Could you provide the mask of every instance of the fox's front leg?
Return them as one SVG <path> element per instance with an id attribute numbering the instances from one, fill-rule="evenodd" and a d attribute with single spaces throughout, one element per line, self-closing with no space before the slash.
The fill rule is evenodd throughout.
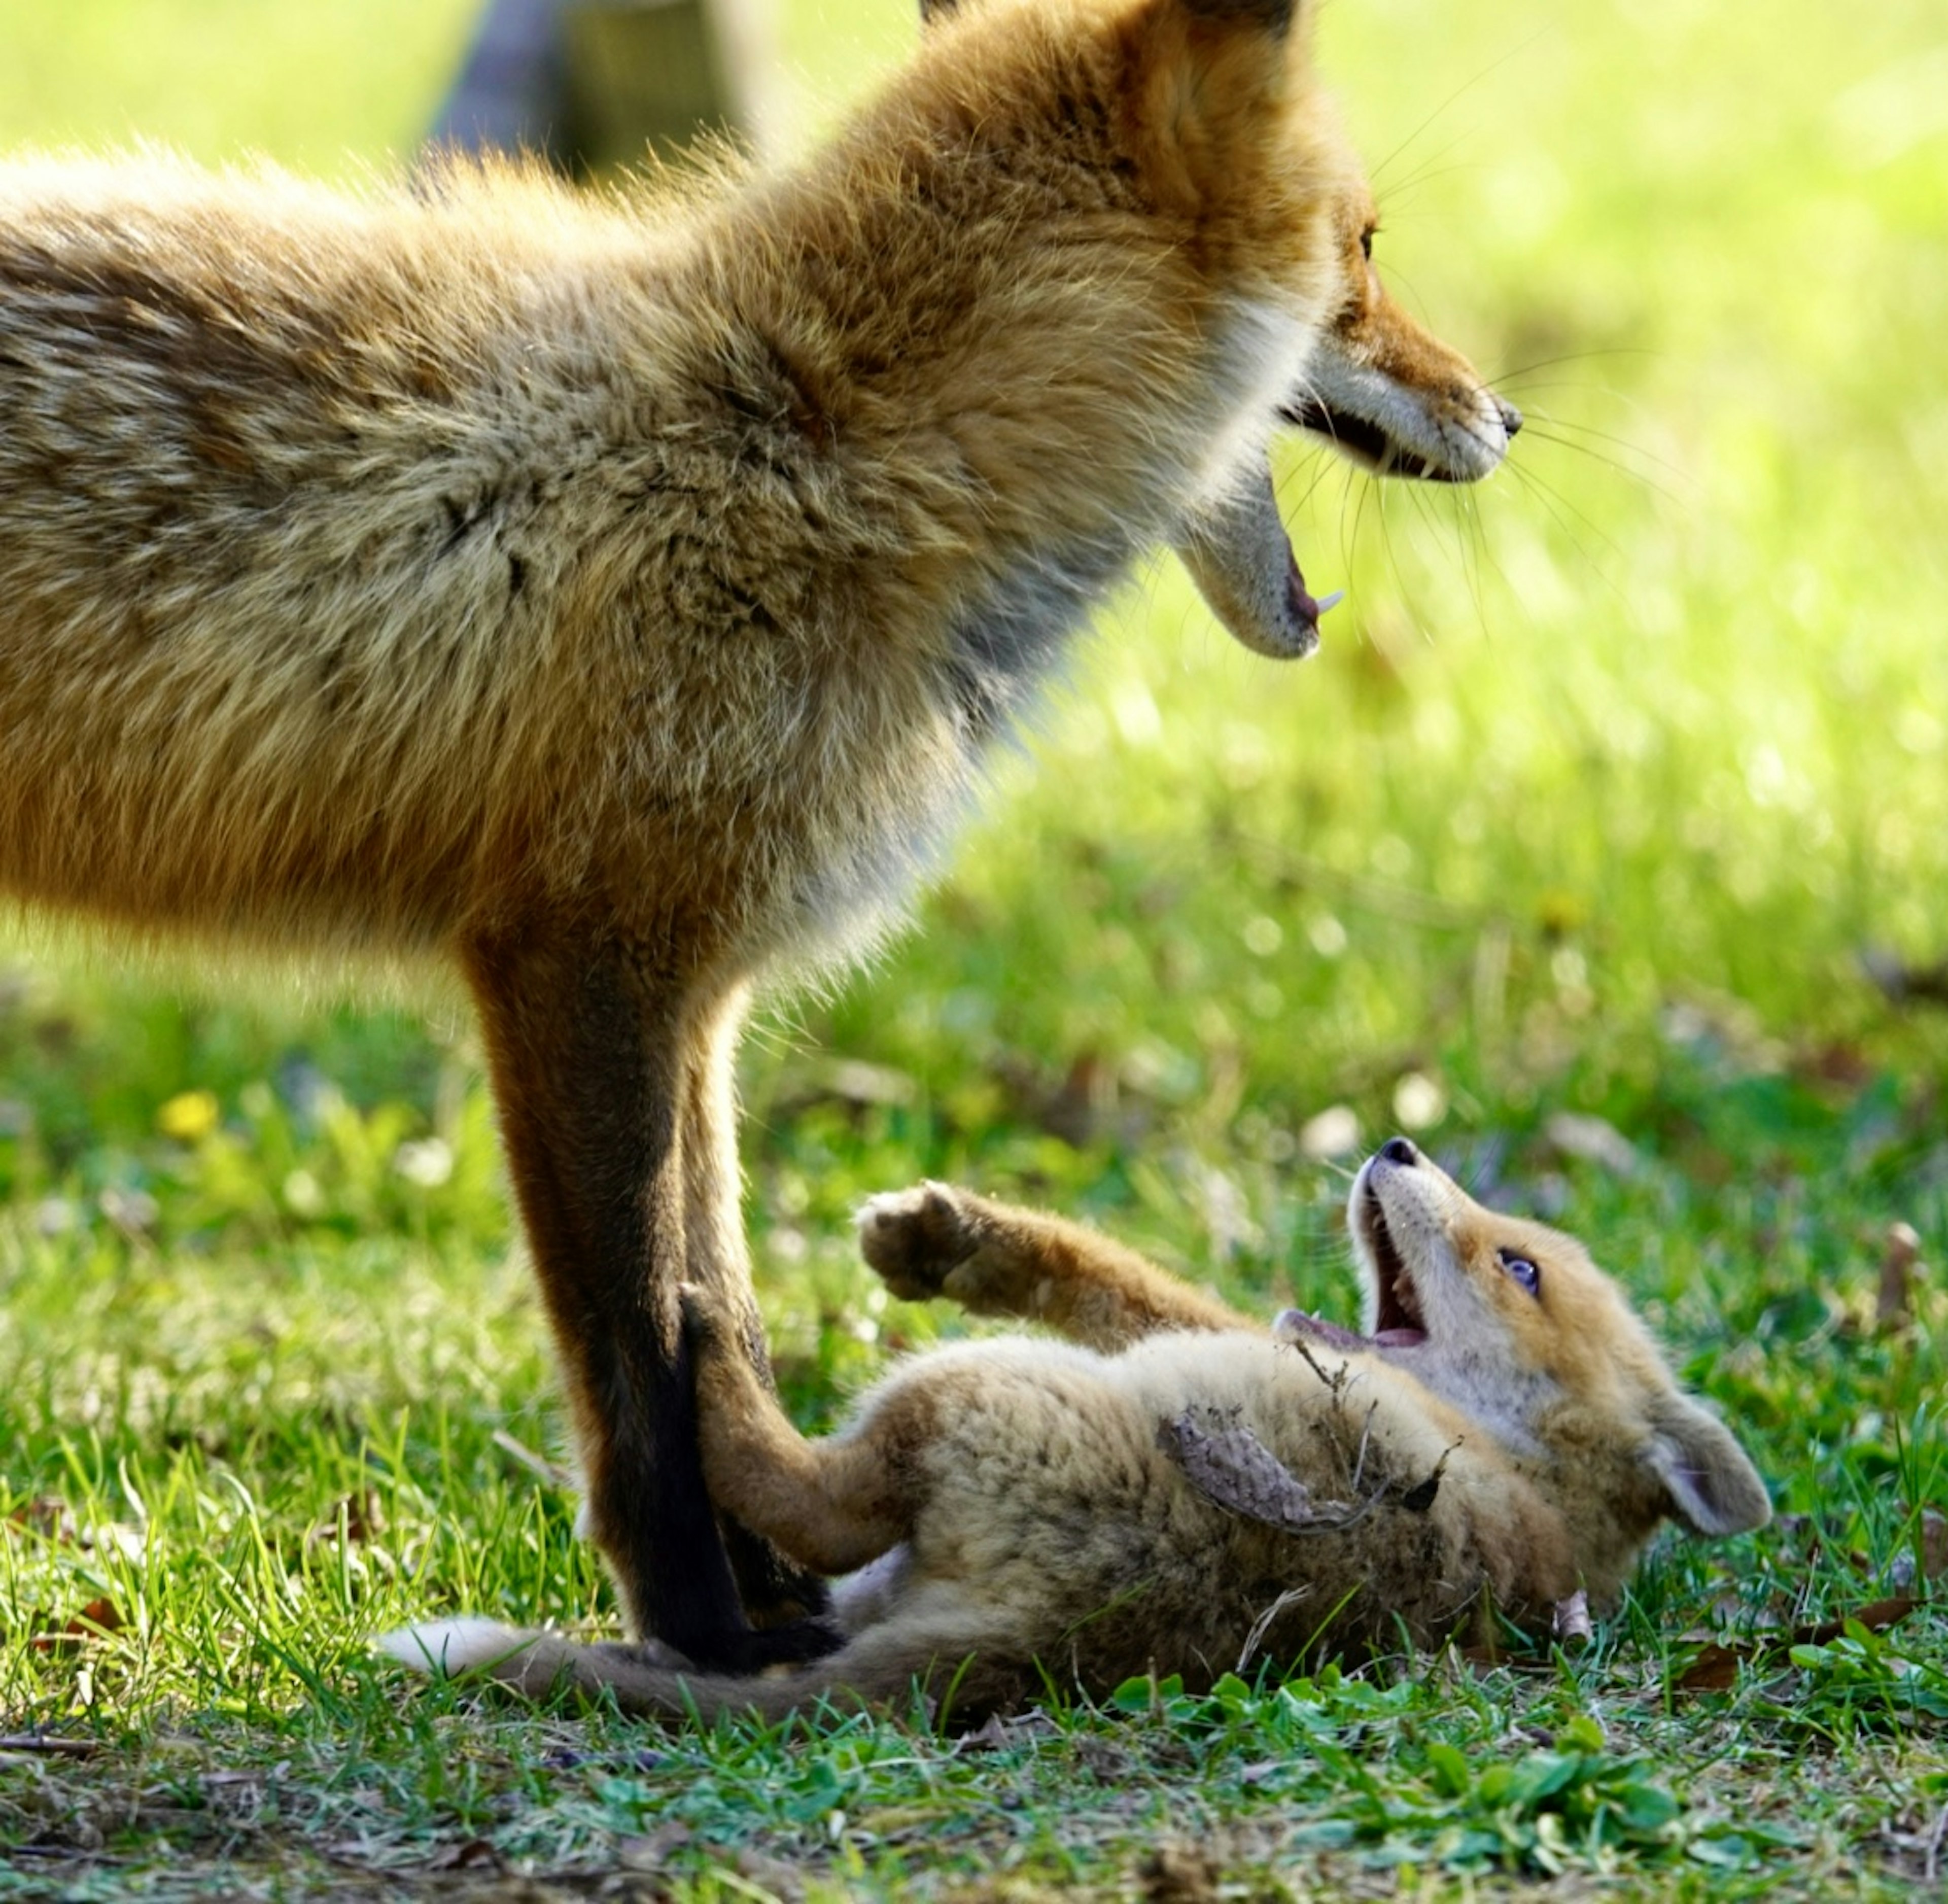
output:
<path id="1" fill-rule="evenodd" d="M 848 1433 L 815 1441 L 804 1437 L 785 1415 L 771 1387 L 758 1375 L 741 1342 L 740 1320 L 715 1292 L 693 1285 L 684 1291 L 684 1311 L 694 1372 L 704 1473 L 720 1509 L 805 1566 L 829 1574 L 847 1573 L 876 1558 L 910 1535 L 916 1506 L 910 1450 L 917 1423 L 912 1403 L 882 1407 Z"/>
<path id="2" fill-rule="evenodd" d="M 1113 1350 L 1157 1331 L 1255 1329 L 1262 1326 L 1092 1230 L 1055 1217 L 985 1199 L 950 1186 L 929 1183 L 870 1199 L 858 1219 L 862 1254 L 894 1294 L 913 1300 L 948 1296 L 972 1313 L 1038 1321 L 1089 1346 Z"/>
<path id="3" fill-rule="evenodd" d="M 799 1632 L 754 1633 L 745 1618 L 703 1470 L 678 1291 L 687 1276 L 684 1084 L 699 1029 L 683 978 L 653 950 L 616 933 L 569 929 L 551 916 L 472 941 L 462 949 L 465 972 L 478 1004 L 507 1155 L 578 1430 L 591 1533 L 610 1563 L 632 1631 L 664 1641 L 701 1666 L 743 1672 L 805 1651 Z"/>

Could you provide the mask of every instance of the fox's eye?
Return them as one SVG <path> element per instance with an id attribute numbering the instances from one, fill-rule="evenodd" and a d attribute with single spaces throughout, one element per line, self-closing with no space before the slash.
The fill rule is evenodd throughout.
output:
<path id="1" fill-rule="evenodd" d="M 1363 256 L 1369 262 L 1372 256 L 1373 240 L 1377 227 L 1370 227 L 1363 231 L 1360 240 Z"/>
<path id="2" fill-rule="evenodd" d="M 1503 1248 L 1497 1251 L 1502 1266 L 1513 1279 L 1531 1295 L 1540 1298 L 1540 1270 L 1534 1262 L 1512 1250 Z"/>

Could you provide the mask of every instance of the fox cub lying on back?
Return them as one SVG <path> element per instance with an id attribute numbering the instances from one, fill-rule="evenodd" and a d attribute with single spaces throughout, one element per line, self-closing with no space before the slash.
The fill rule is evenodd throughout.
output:
<path id="1" fill-rule="evenodd" d="M 387 1642 L 395 1655 L 544 1690 L 560 1675 L 650 1713 L 744 1707 L 776 1715 L 824 1695 L 898 1699 L 916 1682 L 968 1715 L 1028 1697 L 1054 1672 L 1098 1695 L 1152 1666 L 1200 1685 L 1259 1654 L 1277 1661 L 1407 1637 L 1425 1645 L 1500 1613 L 1534 1626 L 1580 1586 L 1600 1602 L 1614 1599 L 1645 1540 L 1667 1515 L 1698 1534 L 1726 1535 L 1763 1525 L 1770 1510 L 1760 1478 L 1726 1428 L 1681 1391 L 1618 1289 L 1571 1238 L 1481 1207 L 1404 1139 L 1394 1138 L 1360 1170 L 1349 1209 L 1366 1293 L 1363 1335 L 1290 1310 L 1269 1332 L 1086 1230 L 934 1185 L 873 1201 L 861 1217 L 864 1253 L 895 1294 L 953 1296 L 972 1311 L 1040 1320 L 1070 1340 L 1008 1338 L 960 1343 L 911 1358 L 867 1396 L 842 1431 L 820 1441 L 801 1437 L 730 1339 L 735 1324 L 714 1298 L 690 1297 L 706 1468 L 714 1497 L 807 1567 L 842 1574 L 834 1605 L 850 1637 L 835 1654 L 780 1676 L 742 1679 L 668 1670 L 624 1645 L 580 1646 L 469 1620 L 413 1629 Z"/>

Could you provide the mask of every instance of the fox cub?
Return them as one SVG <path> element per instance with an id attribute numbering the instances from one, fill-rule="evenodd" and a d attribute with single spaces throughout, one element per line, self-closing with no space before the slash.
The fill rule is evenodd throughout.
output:
<path id="1" fill-rule="evenodd" d="M 1153 1666 L 1200 1685 L 1256 1657 L 1283 1662 L 1407 1638 L 1423 1645 L 1501 1615 L 1534 1627 L 1577 1591 L 1613 1601 L 1645 1540 L 1667 1515 L 1699 1535 L 1734 1534 L 1768 1521 L 1767 1490 L 1732 1434 L 1680 1390 L 1618 1289 L 1570 1237 L 1482 1208 L 1402 1137 L 1367 1161 L 1352 1188 L 1349 1215 L 1366 1295 L 1363 1333 L 1287 1311 L 1270 1332 L 1088 1230 L 936 1186 L 873 1200 L 861 1217 L 864 1253 L 895 1294 L 951 1296 L 974 1313 L 1039 1320 L 1068 1338 L 972 1341 L 914 1357 L 865 1397 L 842 1430 L 820 1441 L 802 1438 L 730 1344 L 730 1319 L 701 1290 L 690 1300 L 706 1472 L 718 1499 L 808 1568 L 841 1574 L 834 1608 L 849 1637 L 834 1655 L 780 1676 L 737 1679 L 671 1670 L 619 1646 L 582 1646 L 467 1620 L 409 1630 L 386 1642 L 396 1657 L 544 1689 L 560 1676 L 648 1713 L 746 1707 L 774 1715 L 825 1695 L 894 1701 L 917 1684 L 968 1716 L 1031 1696 L 1053 1673 L 1097 1695 Z"/>
<path id="2" fill-rule="evenodd" d="M 1255 650 L 1303 654 L 1318 618 L 1273 507 L 1264 446 L 1283 419 L 1385 473 L 1466 482 L 1495 467 L 1520 419 L 1387 297 L 1370 262 L 1373 208 L 1307 57 L 1311 0 L 969 0 L 929 26 L 917 58 L 808 160 L 582 196 L 519 168 L 433 167 L 401 188 L 346 194 L 265 171 L 208 174 L 152 153 L 117 160 L 23 157 L 0 167 L 0 895 L 153 935 L 445 962 L 477 1007 L 504 1144 L 577 1427 L 591 1532 L 612 1564 L 630 1626 L 727 1671 L 829 1648 L 818 1584 L 762 1543 L 704 1484 L 678 1290 L 698 1285 L 753 1370 L 765 1366 L 740 1206 L 733 1057 L 753 987 L 873 939 L 1093 608 L 1157 543 L 1179 547 L 1218 614 Z"/>

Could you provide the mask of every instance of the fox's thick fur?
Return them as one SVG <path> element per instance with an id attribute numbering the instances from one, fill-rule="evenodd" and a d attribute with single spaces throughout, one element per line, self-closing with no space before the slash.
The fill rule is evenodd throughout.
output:
<path id="1" fill-rule="evenodd" d="M 728 1344 L 721 1307 L 700 1292 L 691 1301 L 706 1471 L 718 1500 L 808 1568 L 864 1570 L 838 1587 L 834 1612 L 850 1636 L 839 1652 L 784 1676 L 739 1680 L 683 1672 L 618 1645 L 586 1646 L 467 1620 L 412 1630 L 387 1642 L 396 1657 L 451 1670 L 479 1667 L 534 1692 L 562 1679 L 651 1713 L 749 1708 L 774 1716 L 823 1697 L 897 1702 L 917 1688 L 969 1718 L 1066 1681 L 1097 1695 L 1151 1668 L 1200 1685 L 1240 1665 L 1481 1631 L 1496 1617 L 1543 1626 L 1574 1593 L 1613 1601 L 1645 1540 L 1667 1515 L 1701 1534 L 1740 1532 L 1770 1518 L 1764 1487 L 1731 1434 L 1678 1387 L 1617 1288 L 1569 1237 L 1481 1208 L 1403 1138 L 1393 1140 L 1359 1174 L 1350 1214 L 1368 1292 L 1364 1335 L 1289 1311 L 1270 1332 L 1087 1230 L 935 1186 L 870 1204 L 861 1223 L 866 1254 L 897 1293 L 952 1295 L 978 1313 L 1038 1318 L 1072 1339 L 991 1338 L 914 1357 L 866 1397 L 837 1434 L 805 1441 Z"/>
<path id="2" fill-rule="evenodd" d="M 477 1003 L 511 1171 L 576 1416 L 593 1531 L 614 1567 L 631 1624 L 706 1662 L 740 1667 L 829 1645 L 817 1585 L 714 1515 L 699 1468 L 676 1291 L 687 1279 L 727 1305 L 746 1356 L 762 1362 L 739 1206 L 730 1058 L 754 981 L 870 939 L 1087 612 L 1158 540 L 1180 544 L 1214 606 L 1255 647 L 1302 653 L 1317 619 L 1270 505 L 1263 445 L 1280 416 L 1332 433 L 1378 466 L 1463 479 L 1494 467 L 1518 420 L 1385 298 L 1363 256 L 1372 216 L 1286 0 L 984 0 L 932 29 L 914 64 L 810 163 L 584 198 L 520 169 L 433 168 L 397 191 L 336 193 L 267 172 L 209 175 L 165 158 L 22 160 L 0 169 L 0 890 L 134 930 L 451 959 Z"/>

